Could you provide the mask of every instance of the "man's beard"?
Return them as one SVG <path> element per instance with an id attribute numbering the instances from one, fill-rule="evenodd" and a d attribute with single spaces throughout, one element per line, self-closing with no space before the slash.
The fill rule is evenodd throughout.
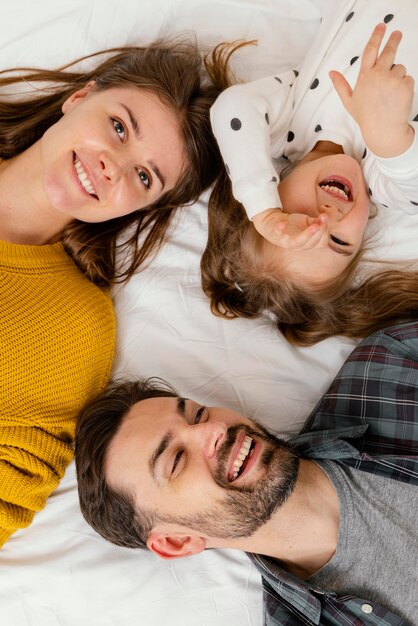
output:
<path id="1" fill-rule="evenodd" d="M 225 496 L 209 509 L 193 515 L 181 517 L 165 517 L 165 521 L 171 522 L 197 530 L 213 538 L 234 539 L 250 536 L 269 520 L 274 513 L 283 505 L 295 487 L 299 468 L 299 456 L 285 441 L 274 436 L 258 423 L 254 423 L 257 430 L 244 425 L 235 426 L 228 429 L 227 436 L 218 453 L 218 462 L 214 478 L 216 483 L 225 490 Z M 253 484 L 236 486 L 227 480 L 227 463 L 238 433 L 243 431 L 249 436 L 264 443 L 265 449 L 261 457 L 257 462 L 257 473 L 262 469 L 260 477 Z"/>

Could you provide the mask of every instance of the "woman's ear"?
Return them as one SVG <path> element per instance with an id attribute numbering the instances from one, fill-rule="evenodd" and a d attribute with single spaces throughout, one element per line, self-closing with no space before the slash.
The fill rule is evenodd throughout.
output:
<path id="1" fill-rule="evenodd" d="M 193 555 L 202 552 L 206 546 L 206 540 L 202 537 L 184 534 L 169 535 L 159 532 L 153 532 L 148 539 L 147 544 L 148 549 L 164 559 L 170 559 Z"/>
<path id="2" fill-rule="evenodd" d="M 65 115 L 71 108 L 91 92 L 95 85 L 96 84 L 94 80 L 91 80 L 82 88 L 76 91 L 69 96 L 65 101 L 62 106 L 62 111 Z"/>

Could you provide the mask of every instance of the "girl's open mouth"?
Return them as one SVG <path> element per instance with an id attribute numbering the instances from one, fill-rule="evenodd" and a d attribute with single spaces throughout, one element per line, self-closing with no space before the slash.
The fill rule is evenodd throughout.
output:
<path id="1" fill-rule="evenodd" d="M 349 182 L 339 177 L 333 177 L 325 179 L 319 183 L 319 187 L 331 195 L 339 199 L 349 202 L 353 201 L 353 196 L 351 186 Z"/>

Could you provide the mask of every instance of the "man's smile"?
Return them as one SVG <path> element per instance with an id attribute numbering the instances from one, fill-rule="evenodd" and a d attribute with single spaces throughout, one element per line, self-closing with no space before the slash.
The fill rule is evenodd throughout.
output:
<path id="1" fill-rule="evenodd" d="M 232 449 L 229 459 L 227 474 L 227 479 L 229 483 L 235 482 L 250 470 L 256 463 L 259 455 L 258 453 L 254 456 L 255 451 L 260 452 L 262 446 L 260 442 L 256 442 L 254 438 L 241 431 L 238 435 Z"/>

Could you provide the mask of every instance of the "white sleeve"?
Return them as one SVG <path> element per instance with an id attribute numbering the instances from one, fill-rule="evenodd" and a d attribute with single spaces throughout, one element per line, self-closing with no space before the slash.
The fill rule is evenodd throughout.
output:
<path id="1" fill-rule="evenodd" d="M 282 74 L 268 77 L 247 83 L 235 85 L 222 92 L 212 107 L 210 112 L 213 131 L 218 143 L 228 173 L 231 179 L 233 195 L 245 208 L 249 218 L 269 208 L 280 208 L 281 204 L 277 189 L 278 177 L 271 158 L 282 156 L 286 142 L 286 135 L 293 105 L 293 91 L 291 87 L 298 73 L 293 71 Z"/>
<path id="2" fill-rule="evenodd" d="M 373 194 L 372 199 L 383 204 L 392 210 L 401 210 L 408 214 L 418 214 L 418 122 L 409 122 L 415 132 L 413 144 L 403 154 L 389 158 L 378 157 L 370 152 L 371 160 L 365 168 L 370 188 Z"/>

